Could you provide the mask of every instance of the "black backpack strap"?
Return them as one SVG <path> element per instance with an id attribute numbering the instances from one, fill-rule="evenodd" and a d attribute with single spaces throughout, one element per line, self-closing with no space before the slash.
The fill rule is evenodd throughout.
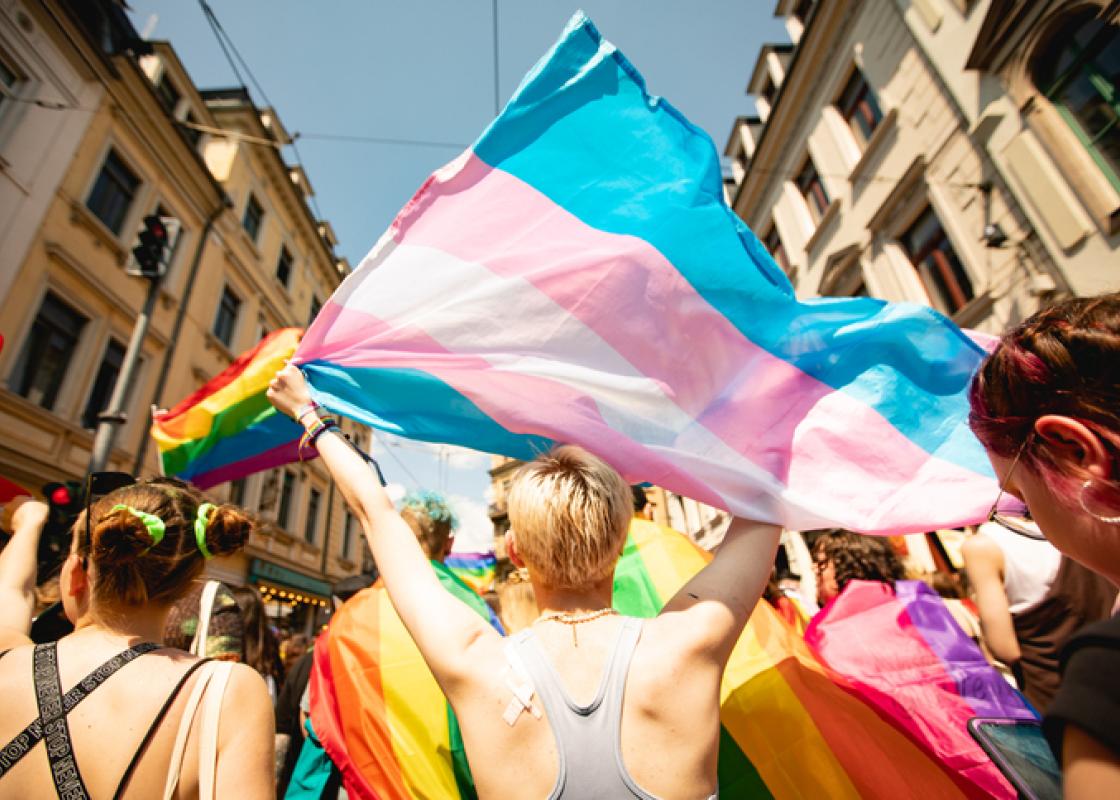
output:
<path id="1" fill-rule="evenodd" d="M 51 773 L 57 796 L 69 800 L 89 800 L 89 795 L 74 758 L 72 742 L 63 701 L 57 655 L 57 642 L 36 645 L 33 656 L 34 684 L 37 702 Z"/>
<path id="2" fill-rule="evenodd" d="M 51 687 L 41 688 L 45 680 L 54 684 L 54 694 L 59 700 L 57 706 L 51 705 L 51 711 L 60 710 L 62 723 L 70 711 L 120 668 L 146 653 L 159 649 L 163 646 L 151 642 L 139 644 L 114 656 L 84 678 L 65 694 L 61 694 L 57 666 L 57 643 L 50 643 L 36 646 L 33 656 L 35 687 L 40 717 L 32 722 L 0 750 L 0 778 L 19 762 L 26 753 L 47 735 L 47 726 L 44 717 L 44 700 L 51 695 Z M 66 742 L 69 749 L 69 736 L 66 728 Z M 73 797 L 85 797 L 87 794 L 77 794 Z M 51 764 L 54 774 L 54 763 L 52 759 Z M 40 678 L 41 671 L 45 679 Z"/>
<path id="3" fill-rule="evenodd" d="M 188 668 L 180 678 L 151 723 L 143 739 L 134 754 L 120 780 L 113 800 L 118 800 L 123 794 L 140 758 L 145 751 L 155 733 L 183 686 L 193 673 L 211 659 L 202 659 L 197 661 Z"/>

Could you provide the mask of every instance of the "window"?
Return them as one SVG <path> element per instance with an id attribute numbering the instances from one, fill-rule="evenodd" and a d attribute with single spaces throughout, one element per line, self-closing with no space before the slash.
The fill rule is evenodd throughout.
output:
<path id="1" fill-rule="evenodd" d="M 349 561 L 351 554 L 353 530 L 355 519 L 351 512 L 347 511 L 344 518 L 343 535 L 340 556 L 344 559 Z"/>
<path id="2" fill-rule="evenodd" d="M 227 347 L 231 346 L 241 303 L 240 299 L 227 286 L 224 290 L 219 304 L 213 328 L 214 335 Z"/>
<path id="3" fill-rule="evenodd" d="M 305 523 L 304 537 L 306 542 L 310 543 L 314 543 L 316 538 L 319 510 L 321 499 L 321 493 L 318 489 L 311 488 L 309 495 L 308 507 Z"/>
<path id="4" fill-rule="evenodd" d="M 276 276 L 283 285 L 288 289 L 292 268 L 292 253 L 284 246 L 282 245 L 276 268 Z"/>
<path id="5" fill-rule="evenodd" d="M 82 426 L 87 429 L 95 429 L 98 424 L 98 416 L 101 412 L 106 410 L 124 361 L 126 347 L 114 339 L 110 339 L 105 351 L 95 380 L 82 416 Z"/>
<path id="6" fill-rule="evenodd" d="M 763 241 L 764 245 L 781 269 L 788 274 L 790 265 L 787 255 L 782 244 L 780 236 L 775 226 L 772 224 Z"/>
<path id="7" fill-rule="evenodd" d="M 263 210 L 261 206 L 254 196 L 250 194 L 247 201 L 243 217 L 243 227 L 250 236 L 255 243 L 258 237 L 263 216 Z"/>
<path id="8" fill-rule="evenodd" d="M 928 207 L 902 237 L 902 242 L 913 264 L 926 288 L 933 306 L 947 315 L 952 315 L 966 305 L 974 296 L 972 284 L 959 258 L 948 239 L 934 211 Z"/>
<path id="9" fill-rule="evenodd" d="M 796 179 L 796 183 L 799 191 L 804 198 L 814 224 L 819 224 L 830 203 L 830 200 L 811 158 L 807 157 Z"/>
<path id="10" fill-rule="evenodd" d="M 806 22 L 814 4 L 814 0 L 799 0 L 793 11 L 793 16 L 797 18 L 803 25 Z"/>
<path id="11" fill-rule="evenodd" d="M 1094 9 L 1071 17 L 1070 21 L 1051 38 L 1050 43 L 1034 60 L 1033 78 L 1039 89 L 1053 104 L 1115 189 L 1120 192 L 1120 67 L 1120 25 L 1110 24 L 1096 16 L 1098 10 Z"/>
<path id="12" fill-rule="evenodd" d="M 0 56 L 0 113 L 17 97 L 17 86 L 21 81 L 21 77 L 17 71 L 9 65 L 10 64 Z"/>
<path id="13" fill-rule="evenodd" d="M 47 294 L 32 327 L 16 373 L 15 392 L 46 409 L 52 409 L 78 343 L 81 332 L 87 320 L 81 315 L 52 294 Z"/>
<path id="14" fill-rule="evenodd" d="M 259 509 L 265 513 L 271 514 L 275 508 L 279 493 L 280 477 L 283 470 L 279 469 L 274 469 L 264 474 L 261 489 L 259 501 Z"/>
<path id="15" fill-rule="evenodd" d="M 230 503 L 237 506 L 244 507 L 246 494 L 247 478 L 241 478 L 230 482 L 229 499 Z"/>
<path id="16" fill-rule="evenodd" d="M 313 295 L 312 297 L 308 322 L 309 327 L 319 313 L 322 307 L 322 302 L 318 297 Z"/>
<path id="17" fill-rule="evenodd" d="M 140 181 L 114 150 L 110 150 L 87 200 L 87 208 L 115 234 L 119 235 L 126 216 L 138 189 Z"/>
<path id="18" fill-rule="evenodd" d="M 861 149 L 865 148 L 873 133 L 883 116 L 874 93 L 859 69 L 854 69 L 851 76 L 836 101 L 836 106 L 849 125 Z"/>
<path id="19" fill-rule="evenodd" d="M 181 95 L 171 82 L 164 74 L 155 88 L 155 92 L 169 114 L 173 115 L 181 99 Z"/>
<path id="20" fill-rule="evenodd" d="M 286 470 L 283 473 L 280 491 L 279 504 L 279 509 L 277 515 L 277 524 L 282 528 L 287 528 L 289 521 L 296 477 L 293 472 Z"/>

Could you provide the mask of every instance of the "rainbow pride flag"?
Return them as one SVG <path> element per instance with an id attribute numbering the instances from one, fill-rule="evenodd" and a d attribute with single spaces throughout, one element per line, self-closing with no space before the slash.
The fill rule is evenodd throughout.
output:
<path id="1" fill-rule="evenodd" d="M 335 614 L 328 630 L 317 642 L 310 682 L 311 722 L 326 752 L 341 772 L 349 796 L 366 800 L 407 800 L 413 798 L 473 798 L 475 793 L 455 716 L 380 582 L 349 599 Z M 484 601 L 443 564 L 432 562 L 443 587 L 489 621 L 493 618 Z"/>
<path id="2" fill-rule="evenodd" d="M 1038 719 L 1026 700 L 991 667 L 976 644 L 961 629 L 939 596 L 921 581 L 899 581 L 894 590 L 879 582 L 854 581 L 811 621 L 804 637 L 826 666 L 844 677 L 860 696 L 930 749 L 941 762 L 991 795 L 1014 797 L 999 771 L 967 731 L 967 721 L 975 716 Z"/>
<path id="3" fill-rule="evenodd" d="M 982 520 L 998 490 L 987 457 L 967 427 L 967 385 L 985 352 L 970 337 L 929 307 L 859 298 L 798 300 L 785 275 L 724 201 L 719 158 L 709 137 L 662 98 L 649 94 L 638 70 L 579 13 L 549 53 L 530 71 L 501 114 L 470 149 L 428 179 L 311 325 L 296 354 L 321 404 L 398 435 L 528 459 L 554 442 L 576 443 L 602 456 L 634 483 L 646 481 L 749 518 L 773 521 L 798 530 L 840 526 L 871 533 L 898 533 L 956 526 Z"/>
<path id="4" fill-rule="evenodd" d="M 444 564 L 465 583 L 481 595 L 493 591 L 496 576 L 497 560 L 494 552 L 485 552 L 477 553 L 465 552 L 459 553 L 453 552 L 445 559 Z"/>
<path id="5" fill-rule="evenodd" d="M 759 603 L 728 662 L 721 690 L 721 742 L 718 766 L 720 797 L 829 798 L 1015 798 L 1015 792 L 977 746 L 971 742 L 960 713 L 939 713 L 976 701 L 975 709 L 996 716 L 1030 716 L 1020 696 L 1004 683 L 1002 692 L 994 682 L 1003 681 L 990 666 L 976 664 L 973 652 L 955 649 L 959 642 L 941 652 L 940 672 L 970 675 L 959 683 L 943 680 L 914 695 L 902 695 L 892 708 L 857 682 L 821 663 L 807 644 L 765 601 Z M 650 618 L 712 557 L 678 532 L 638 518 L 634 520 L 615 576 L 614 605 L 620 613 Z M 913 626 L 903 634 L 892 620 L 883 617 L 845 631 L 848 653 L 873 643 L 883 663 L 893 661 L 894 675 L 922 669 L 930 662 L 929 650 L 894 649 L 895 640 L 913 633 Z M 916 626 L 928 637 L 943 622 L 922 595 L 924 616 L 916 613 Z M 954 748 L 939 746 L 949 740 Z"/>
<path id="6" fill-rule="evenodd" d="M 299 425 L 273 408 L 265 394 L 270 381 L 293 355 L 303 332 L 301 328 L 285 328 L 270 333 L 253 348 L 239 356 L 229 367 L 173 408 L 153 413 L 151 435 L 158 445 L 164 474 L 185 479 L 202 489 L 300 459 L 299 441 L 303 431 Z M 303 453 L 303 459 L 314 458 L 317 454 L 310 448 Z"/>

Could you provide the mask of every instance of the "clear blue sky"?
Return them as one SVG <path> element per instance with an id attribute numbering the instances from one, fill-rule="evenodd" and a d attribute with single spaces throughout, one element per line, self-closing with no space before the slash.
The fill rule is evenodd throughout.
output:
<path id="1" fill-rule="evenodd" d="M 212 9 L 249 65 L 289 132 L 309 135 L 296 140 L 322 212 L 340 238 L 339 252 L 356 265 L 427 176 L 472 143 L 494 116 L 494 61 L 492 0 L 331 0 L 209 0 Z M 651 92 L 664 96 L 710 134 L 721 151 L 736 116 L 754 110 L 744 91 L 761 44 L 788 40 L 783 25 L 772 15 L 776 0 L 587 0 L 581 5 L 598 27 L 644 74 Z M 193 0 L 130 0 L 134 25 L 152 38 L 169 40 L 199 88 L 238 85 L 197 2 Z M 554 0 L 498 0 L 499 92 L 503 104 L 524 74 L 551 45 L 579 4 Z M 391 456 L 384 460 L 387 473 L 407 486 L 417 481 L 480 500 L 488 481 L 482 461 L 457 454 L 441 477 L 437 460 L 418 445 L 403 443 L 393 449 L 412 476 Z M 357 143 L 310 138 L 316 133 L 444 142 L 451 146 Z M 250 85 L 255 102 L 264 106 L 266 100 Z"/>

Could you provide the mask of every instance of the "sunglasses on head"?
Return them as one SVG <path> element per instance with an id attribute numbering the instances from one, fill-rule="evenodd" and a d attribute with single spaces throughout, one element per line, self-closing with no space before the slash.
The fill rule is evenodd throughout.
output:
<path id="1" fill-rule="evenodd" d="M 81 558 L 85 567 L 91 543 L 91 507 L 95 499 L 100 499 L 118 489 L 132 485 L 136 483 L 136 478 L 129 473 L 113 471 L 90 472 L 86 479 L 84 490 L 85 511 L 84 538 L 79 544 L 78 553 L 88 553 Z"/>

